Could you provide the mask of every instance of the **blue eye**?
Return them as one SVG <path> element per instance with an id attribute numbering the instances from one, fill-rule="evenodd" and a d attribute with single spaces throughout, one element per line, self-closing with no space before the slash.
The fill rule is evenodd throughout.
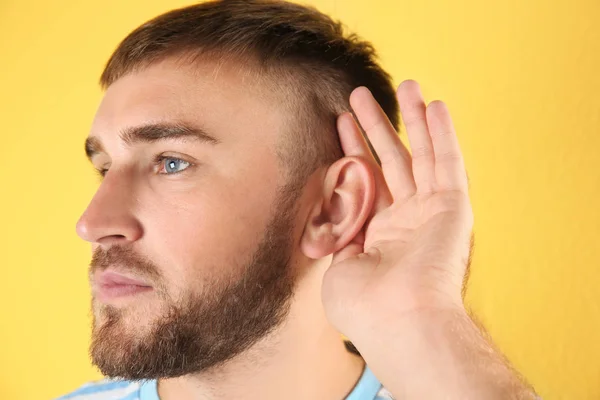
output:
<path id="1" fill-rule="evenodd" d="M 176 174 L 182 172 L 190 166 L 189 162 L 177 158 L 171 157 L 161 157 L 160 162 L 160 168 L 159 173 L 173 175 L 171 174 Z"/>

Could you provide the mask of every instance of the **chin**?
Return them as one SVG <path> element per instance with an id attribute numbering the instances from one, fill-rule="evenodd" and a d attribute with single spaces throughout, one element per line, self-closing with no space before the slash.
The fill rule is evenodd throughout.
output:
<path id="1" fill-rule="evenodd" d="M 94 321 L 93 326 L 94 330 L 98 330 L 106 325 L 110 325 L 115 329 L 134 337 L 138 336 L 142 336 L 160 319 L 162 314 L 160 307 L 154 307 L 149 304 L 140 305 L 132 304 L 125 306 L 117 306 L 110 304 L 104 304 L 94 300 L 92 309 Z"/>

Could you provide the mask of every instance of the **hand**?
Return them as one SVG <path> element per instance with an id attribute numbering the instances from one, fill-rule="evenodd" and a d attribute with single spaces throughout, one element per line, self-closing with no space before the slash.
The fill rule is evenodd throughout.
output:
<path id="1" fill-rule="evenodd" d="M 338 118 L 338 129 L 345 156 L 363 157 L 371 163 L 375 172 L 377 189 L 373 211 L 360 234 L 348 245 L 334 255 L 332 264 L 324 276 L 322 298 L 328 318 L 338 329 L 352 340 L 352 335 L 368 321 L 380 326 L 376 321 L 400 318 L 405 315 L 440 310 L 463 310 L 461 291 L 470 255 L 473 218 L 468 193 L 468 184 L 463 160 L 451 119 L 445 104 L 439 101 L 432 102 L 426 107 L 417 82 L 404 81 L 397 92 L 401 113 L 406 126 L 412 157 L 399 138 L 388 119 L 368 90 L 363 87 L 353 90 L 349 102 L 381 161 L 381 167 L 378 166 L 350 112 L 342 115 Z"/>

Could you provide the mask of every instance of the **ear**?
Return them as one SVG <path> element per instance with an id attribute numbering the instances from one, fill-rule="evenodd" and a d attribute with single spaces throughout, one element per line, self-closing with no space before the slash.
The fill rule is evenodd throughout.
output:
<path id="1" fill-rule="evenodd" d="M 359 157 L 343 157 L 328 168 L 324 178 L 322 190 L 318 200 L 309 213 L 300 243 L 302 252 L 309 258 L 318 259 L 341 250 L 360 234 L 365 223 L 372 210 L 375 194 L 375 184 L 374 175 L 368 162 Z"/>

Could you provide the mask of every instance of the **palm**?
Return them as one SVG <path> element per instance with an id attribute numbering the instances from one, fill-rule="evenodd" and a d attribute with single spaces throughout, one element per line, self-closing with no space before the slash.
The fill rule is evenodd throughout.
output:
<path id="1" fill-rule="evenodd" d="M 386 117 L 368 92 L 361 89 L 354 92 L 351 98 L 352 106 L 381 160 L 381 169 L 377 166 L 360 132 L 349 115 L 338 124 L 345 155 L 370 158 L 376 173 L 377 190 L 373 212 L 362 233 L 350 244 L 334 255 L 333 263 L 325 275 L 323 286 L 323 301 L 330 320 L 343 331 L 344 326 L 358 310 L 365 312 L 376 307 L 392 307 L 396 315 L 425 308 L 454 306 L 461 301 L 461 288 L 469 256 L 472 221 L 472 215 L 467 190 L 467 181 L 461 156 L 448 113 L 442 103 L 437 103 L 432 110 L 426 109 L 415 82 L 408 81 L 399 87 L 398 96 L 414 158 L 408 152 L 397 136 Z"/>
<path id="2" fill-rule="evenodd" d="M 367 252 L 372 246 L 384 250 L 387 244 L 393 246 L 392 251 L 400 256 L 401 264 L 436 266 L 448 261 L 447 256 L 442 260 L 438 259 L 440 248 L 443 244 L 444 237 L 452 236 L 460 227 L 459 211 L 456 206 L 464 198 L 457 192 L 438 193 L 423 197 L 415 196 L 400 204 L 392 204 L 389 208 L 374 216 L 367 227 L 365 237 L 364 248 Z"/>

